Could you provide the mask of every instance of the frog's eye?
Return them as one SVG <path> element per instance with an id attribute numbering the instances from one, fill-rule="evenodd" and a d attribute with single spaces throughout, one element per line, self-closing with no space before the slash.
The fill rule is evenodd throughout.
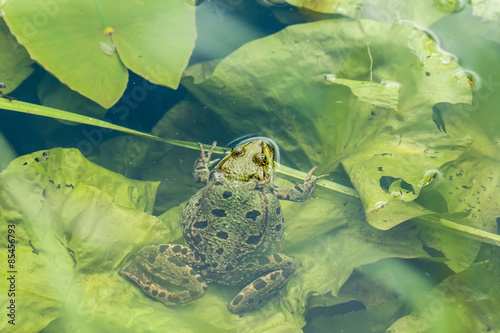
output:
<path id="1" fill-rule="evenodd" d="M 264 154 L 255 154 L 253 158 L 254 163 L 255 163 L 261 166 L 266 165 L 268 161 L 267 158 L 268 157 Z"/>
<path id="2" fill-rule="evenodd" d="M 239 156 L 243 155 L 245 150 L 244 149 L 243 147 L 239 146 L 232 149 L 232 155 L 235 156 Z"/>

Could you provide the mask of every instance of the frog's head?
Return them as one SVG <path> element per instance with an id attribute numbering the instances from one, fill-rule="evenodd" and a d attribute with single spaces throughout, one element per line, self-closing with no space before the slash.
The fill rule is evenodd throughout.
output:
<path id="1" fill-rule="evenodd" d="M 267 182 L 272 181 L 275 166 L 274 159 L 274 151 L 267 143 L 260 139 L 258 139 L 238 146 L 232 149 L 231 153 L 220 162 L 218 168 L 221 175 L 226 179 L 243 182 L 257 181 L 258 182 Z"/>

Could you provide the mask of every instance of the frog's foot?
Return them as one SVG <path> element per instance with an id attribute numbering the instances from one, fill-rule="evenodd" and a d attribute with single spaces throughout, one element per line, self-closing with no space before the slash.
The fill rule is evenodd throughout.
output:
<path id="1" fill-rule="evenodd" d="M 230 311 L 236 314 L 254 310 L 262 305 L 288 281 L 293 271 L 287 270 L 279 270 L 268 273 L 267 275 L 258 278 L 241 290 L 235 298 L 230 302 L 229 307 Z"/>
<path id="2" fill-rule="evenodd" d="M 216 146 L 216 141 L 214 141 L 209 151 L 206 154 L 202 143 L 198 142 L 201 151 L 200 156 L 195 162 L 192 172 L 194 182 L 208 182 L 210 173 L 209 169 L 211 166 L 219 161 L 219 159 L 210 162 L 210 160 L 212 153 Z"/>
<path id="3" fill-rule="evenodd" d="M 197 262 L 191 249 L 185 246 L 177 245 L 163 244 L 161 245 L 147 246 L 141 249 L 131 264 L 119 273 L 126 276 L 136 283 L 146 294 L 166 305 L 176 305 L 188 303 L 203 296 L 207 289 L 207 285 L 203 277 L 186 262 Z"/>
<path id="4" fill-rule="evenodd" d="M 303 183 L 289 188 L 283 188 L 275 187 L 274 191 L 279 199 L 292 201 L 299 202 L 308 200 L 311 196 L 315 188 L 316 182 L 319 179 L 328 176 L 327 174 L 312 178 L 312 174 L 317 168 L 316 166 L 310 170 L 305 179 Z"/>
<path id="5" fill-rule="evenodd" d="M 275 293 L 289 280 L 291 275 L 296 269 L 296 265 L 293 259 L 283 254 L 275 253 L 267 257 L 269 261 L 269 263 L 262 266 L 268 273 L 256 279 L 240 291 L 229 304 L 230 311 L 237 314 L 253 310 L 259 307 Z M 263 261 L 264 257 L 260 259 Z"/>

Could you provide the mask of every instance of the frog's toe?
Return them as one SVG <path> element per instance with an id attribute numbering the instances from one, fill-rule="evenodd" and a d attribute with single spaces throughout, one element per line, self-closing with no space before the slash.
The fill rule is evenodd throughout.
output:
<path id="1" fill-rule="evenodd" d="M 234 299 L 230 302 L 229 307 L 230 311 L 237 314 L 253 310 L 259 307 L 283 286 L 288 280 L 292 272 L 287 270 L 277 270 L 255 280 L 238 293 Z"/>

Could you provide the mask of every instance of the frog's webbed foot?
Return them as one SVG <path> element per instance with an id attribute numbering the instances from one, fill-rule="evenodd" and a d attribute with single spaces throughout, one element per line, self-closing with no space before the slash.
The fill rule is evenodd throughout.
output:
<path id="1" fill-rule="evenodd" d="M 147 246 L 141 249 L 131 264 L 125 269 L 119 272 L 132 280 L 147 294 L 153 298 L 167 305 L 177 305 L 190 302 L 203 296 L 207 289 L 207 284 L 201 275 L 189 264 L 196 263 L 196 259 L 191 249 L 185 246 L 179 245 L 164 244 L 158 245 Z"/>
<path id="2" fill-rule="evenodd" d="M 269 257 L 272 261 L 275 261 L 276 269 L 256 279 L 240 291 L 229 304 L 229 308 L 231 312 L 238 314 L 253 310 L 261 306 L 289 280 L 292 274 L 296 269 L 296 265 L 293 259 L 283 254 L 274 254 Z"/>
<path id="3" fill-rule="evenodd" d="M 293 187 L 285 188 L 275 187 L 273 192 L 277 195 L 278 199 L 285 200 L 294 201 L 299 202 L 308 200 L 311 196 L 315 188 L 316 182 L 319 179 L 328 176 L 327 174 L 312 178 L 312 174 L 317 168 L 316 166 L 310 170 L 302 184 L 297 185 Z"/>
<path id="4" fill-rule="evenodd" d="M 192 170 L 193 180 L 196 182 L 208 182 L 210 174 L 210 168 L 213 164 L 217 163 L 220 159 L 214 160 L 215 161 L 210 161 L 211 156 L 213 151 L 216 146 L 216 141 L 214 141 L 209 151 L 206 154 L 203 144 L 199 142 L 201 152 L 200 157 L 196 160 Z"/>

